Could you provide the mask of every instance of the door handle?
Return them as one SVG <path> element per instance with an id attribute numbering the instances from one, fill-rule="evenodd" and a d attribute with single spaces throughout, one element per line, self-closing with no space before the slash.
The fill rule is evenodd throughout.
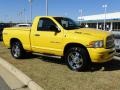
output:
<path id="1" fill-rule="evenodd" d="M 40 36 L 40 34 L 35 34 L 35 36 Z"/>

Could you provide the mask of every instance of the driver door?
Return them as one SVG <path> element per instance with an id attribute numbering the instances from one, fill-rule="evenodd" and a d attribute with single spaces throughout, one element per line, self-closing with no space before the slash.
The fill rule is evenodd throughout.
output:
<path id="1" fill-rule="evenodd" d="M 62 40 L 63 34 L 61 30 L 61 32 L 57 32 L 55 27 L 57 27 L 57 26 L 51 19 L 47 18 L 40 18 L 37 30 L 32 34 L 32 38 L 31 42 L 32 50 L 37 52 L 46 53 L 53 54 L 57 54 L 61 53 L 62 49 Z"/>

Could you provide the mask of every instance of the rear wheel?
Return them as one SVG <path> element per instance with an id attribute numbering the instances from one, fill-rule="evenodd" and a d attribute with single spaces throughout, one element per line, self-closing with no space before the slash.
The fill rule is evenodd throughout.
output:
<path id="1" fill-rule="evenodd" d="M 11 46 L 11 53 L 14 58 L 19 59 L 24 57 L 25 52 L 23 48 L 21 43 L 19 42 L 13 42 Z"/>
<path id="2" fill-rule="evenodd" d="M 65 55 L 65 59 L 69 68 L 75 71 L 81 71 L 86 69 L 89 61 L 87 57 L 88 57 L 88 55 L 85 49 L 78 47 L 74 47 L 69 49 L 68 50 Z"/>

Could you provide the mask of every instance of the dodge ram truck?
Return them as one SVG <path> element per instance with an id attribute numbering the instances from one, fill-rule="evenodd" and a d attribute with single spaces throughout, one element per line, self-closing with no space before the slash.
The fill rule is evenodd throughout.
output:
<path id="1" fill-rule="evenodd" d="M 24 58 L 26 54 L 26 53 L 33 52 L 52 55 L 63 57 L 69 68 L 73 70 L 78 71 L 85 70 L 86 67 L 88 67 L 90 62 L 100 63 L 110 61 L 114 55 L 115 53 L 114 42 L 114 38 L 112 34 L 108 32 L 104 31 L 97 30 L 89 28 L 80 28 L 72 19 L 65 17 L 61 17 L 43 16 L 37 16 L 34 20 L 31 28 L 29 27 L 19 27 L 5 28 L 3 32 L 3 40 L 6 47 L 10 48 L 12 56 L 17 59 Z"/>

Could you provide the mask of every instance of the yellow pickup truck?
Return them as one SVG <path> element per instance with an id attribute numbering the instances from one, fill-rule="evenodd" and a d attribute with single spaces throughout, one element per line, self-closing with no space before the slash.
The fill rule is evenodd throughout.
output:
<path id="1" fill-rule="evenodd" d="M 114 46 L 114 40 L 113 35 L 107 32 L 93 29 L 89 28 L 81 28 L 72 20 L 68 18 L 64 17 L 60 17 L 42 16 L 38 16 L 34 19 L 32 27 L 21 27 L 5 28 L 3 32 L 3 39 L 5 46 L 6 46 L 11 49 L 11 53 L 14 58 L 18 59 L 23 58 L 26 54 L 24 53 L 31 52 L 36 52 L 44 54 L 54 55 L 64 57 L 64 59 L 66 62 L 69 68 L 76 71 L 83 70 L 89 65 L 89 62 L 93 62 L 100 63 L 105 62 L 111 60 L 115 52 Z"/>

